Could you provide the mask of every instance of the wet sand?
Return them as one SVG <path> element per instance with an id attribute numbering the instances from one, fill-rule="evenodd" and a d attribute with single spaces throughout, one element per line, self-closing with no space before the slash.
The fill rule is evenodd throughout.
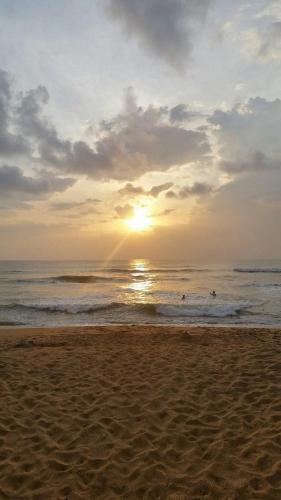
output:
<path id="1" fill-rule="evenodd" d="M 165 499 L 174 500 L 210 498 L 215 499 L 281 499 L 281 331 L 277 329 L 241 328 L 142 326 L 86 327 L 31 329 L 0 328 L 0 499 L 28 499 Z"/>

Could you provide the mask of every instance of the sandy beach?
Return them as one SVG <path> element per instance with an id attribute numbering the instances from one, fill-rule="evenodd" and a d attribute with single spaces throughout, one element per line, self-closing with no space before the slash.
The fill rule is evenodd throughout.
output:
<path id="1" fill-rule="evenodd" d="M 0 382 L 1 386 L 0 425 L 0 499 L 6 499 L 147 499 L 281 499 L 281 333 L 279 329 L 145 326 L 121 326 L 33 329 L 0 329 Z"/>

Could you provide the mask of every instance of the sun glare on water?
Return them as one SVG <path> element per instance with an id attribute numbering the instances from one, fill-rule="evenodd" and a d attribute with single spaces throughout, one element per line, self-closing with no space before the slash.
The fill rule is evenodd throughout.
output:
<path id="1" fill-rule="evenodd" d="M 132 231 L 143 231 L 149 229 L 152 223 L 152 222 L 147 213 L 147 209 L 143 207 L 134 207 L 134 213 L 133 217 L 127 220 L 126 221 L 127 227 Z"/>

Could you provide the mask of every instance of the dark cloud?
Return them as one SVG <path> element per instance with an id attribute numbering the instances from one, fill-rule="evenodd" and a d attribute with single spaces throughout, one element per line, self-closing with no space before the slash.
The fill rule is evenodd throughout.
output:
<path id="1" fill-rule="evenodd" d="M 154 197 L 156 197 L 161 193 L 166 191 L 172 187 L 173 185 L 172 181 L 158 185 L 154 186 L 149 190 L 148 194 Z"/>
<path id="2" fill-rule="evenodd" d="M 211 0 L 110 0 L 110 5 L 109 12 L 112 19 L 121 23 L 130 35 L 135 35 L 152 52 L 164 60 L 177 69 L 182 69 L 190 55 L 192 48 L 196 30 L 206 16 Z"/>
<path id="3" fill-rule="evenodd" d="M 13 112 L 11 100 L 12 95 L 10 79 L 8 73 L 0 69 L 0 156 L 6 157 L 10 156 L 17 155 L 27 152 L 28 148 L 24 138 L 11 132 L 10 128 L 12 124 Z"/>
<path id="4" fill-rule="evenodd" d="M 270 24 L 263 32 L 259 34 L 260 38 L 260 45 L 258 53 L 259 56 L 265 59 L 274 59 L 281 60 L 281 21 L 275 21 Z"/>
<path id="5" fill-rule="evenodd" d="M 206 200 L 207 206 L 203 213 L 197 212 L 199 221 L 195 216 L 193 223 L 194 233 L 198 232 L 197 223 L 201 225 L 202 233 L 213 235 L 214 241 L 220 242 L 217 248 L 218 252 L 223 251 L 234 257 L 239 255 L 244 259 L 247 255 L 253 258 L 262 258 L 266 256 L 277 257 L 281 249 L 281 228 L 280 205 L 276 204 L 265 203 L 265 200 L 281 198 L 281 170 L 272 170 L 268 171 L 261 171 L 258 176 L 255 171 L 249 172 L 244 176 L 236 178 L 231 182 L 221 187 L 214 196 Z"/>
<path id="6" fill-rule="evenodd" d="M 44 86 L 40 86 L 25 93 L 21 93 L 16 97 L 10 79 L 9 74 L 0 69 L 0 156 L 5 157 L 14 155 L 22 155 L 30 158 L 34 156 L 44 162 L 55 162 L 60 157 L 70 153 L 71 147 L 71 142 L 60 139 L 56 129 L 44 115 L 43 110 L 49 99 L 48 91 Z"/>
<path id="7" fill-rule="evenodd" d="M 147 196 L 158 197 L 159 194 L 170 189 L 173 185 L 172 181 L 158 185 L 154 186 L 151 189 L 147 190 L 140 186 L 134 186 L 133 184 L 129 183 L 128 183 L 122 188 L 117 192 L 122 195 L 129 196 L 133 197 L 141 195 Z"/>
<path id="8" fill-rule="evenodd" d="M 166 209 L 163 211 L 159 213 L 155 214 L 155 216 L 160 217 L 170 215 L 172 213 L 176 211 L 176 209 L 172 208 L 168 209 Z"/>
<path id="9" fill-rule="evenodd" d="M 268 182 L 275 182 L 278 177 L 281 173 L 281 144 L 280 140 L 281 120 L 281 100 L 268 101 L 260 97 L 256 97 L 243 104 L 239 104 L 230 110 L 226 111 L 221 111 L 217 110 L 209 119 L 209 123 L 215 126 L 214 132 L 217 137 L 220 150 L 221 159 L 218 164 L 219 168 L 231 176 L 233 180 L 233 186 L 241 186 L 241 184 L 234 182 L 236 178 L 242 177 L 247 183 L 250 198 L 249 178 L 255 187 L 255 196 L 264 196 L 259 180 L 259 178 L 264 178 L 264 175 L 268 175 L 267 190 L 268 188 Z M 227 205 L 226 199 L 224 202 L 224 210 Z M 273 192 L 275 188 L 273 183 L 271 188 Z M 227 192 L 231 193 L 230 186 Z M 220 195 L 217 199 L 221 199 Z"/>
<path id="10" fill-rule="evenodd" d="M 169 190 L 166 194 L 166 198 L 174 199 L 177 198 L 177 193 L 173 190 Z"/>
<path id="11" fill-rule="evenodd" d="M 166 193 L 166 197 L 169 198 L 174 199 L 172 198 L 184 199 L 188 198 L 192 196 L 199 196 L 209 194 L 209 193 L 214 191 L 214 190 L 213 186 L 203 182 L 197 182 L 190 186 L 185 186 L 182 188 L 177 192 L 173 190 L 171 190 Z"/>
<path id="12" fill-rule="evenodd" d="M 5 165 L 0 167 L 0 193 L 5 196 L 8 196 L 12 193 L 24 193 L 35 197 L 43 195 L 49 195 L 56 192 L 63 192 L 74 184 L 75 180 L 71 178 L 59 178 L 51 174 L 46 175 L 43 177 L 32 177 L 26 176 L 20 168 L 16 166 L 9 166 Z"/>
<path id="13" fill-rule="evenodd" d="M 134 214 L 134 209 L 131 205 L 127 204 L 126 205 L 120 206 L 116 206 L 115 209 L 117 216 L 121 218 L 125 218 L 132 217 Z"/>
<path id="14" fill-rule="evenodd" d="M 197 116 L 199 116 L 197 114 L 188 109 L 187 105 L 183 104 L 178 104 L 178 105 L 170 109 L 169 114 L 171 123 L 181 123 L 192 119 Z"/>
<path id="15" fill-rule="evenodd" d="M 194 130 L 188 130 L 166 123 L 162 118 L 162 113 L 161 109 L 150 107 L 144 110 L 140 108 L 136 111 L 118 116 L 112 123 L 111 130 L 100 139 L 95 142 L 93 150 L 89 145 L 82 141 L 74 143 L 64 156 L 56 156 L 55 148 L 53 157 L 49 156 L 48 163 L 54 167 L 64 170 L 69 173 L 82 174 L 101 180 L 115 179 L 120 180 L 137 178 L 149 171 L 164 171 L 176 165 L 203 159 L 211 151 L 205 132 Z"/>
<path id="16" fill-rule="evenodd" d="M 281 198 L 281 145 L 280 141 L 281 119 L 281 101 L 277 99 L 272 101 L 257 97 L 235 106 L 228 111 L 216 110 L 208 120 L 217 138 L 221 157 L 219 164 L 220 169 L 230 175 L 230 181 L 214 191 L 214 196 L 206 197 L 202 202 L 191 220 L 190 230 L 192 237 L 202 242 L 204 237 L 215 244 L 207 245 L 211 255 L 213 250 L 225 258 L 240 256 L 241 257 L 262 258 L 269 255 L 274 256 L 280 253 L 280 220 L 280 205 L 275 201 Z"/>
<path id="17" fill-rule="evenodd" d="M 132 89 L 128 89 L 126 96 L 124 112 L 118 115 L 109 122 L 102 122 L 100 128 L 93 132 L 90 138 L 91 144 L 84 141 L 71 141 L 62 139 L 54 126 L 44 114 L 44 108 L 49 100 L 48 90 L 43 86 L 39 86 L 35 89 L 20 94 L 17 106 L 13 114 L 13 125 L 21 135 L 18 143 L 28 144 L 29 149 L 28 160 L 35 162 L 62 173 L 68 173 L 87 176 L 96 179 L 106 181 L 111 179 L 124 180 L 134 180 L 149 171 L 164 171 L 175 165 L 202 160 L 210 151 L 206 131 L 183 128 L 172 123 L 169 119 L 169 108 L 149 106 L 145 108 L 137 106 Z M 11 91 L 7 79 L 3 79 L 3 95 Z M 7 133 L 5 139 L 7 147 Z"/>
<path id="18" fill-rule="evenodd" d="M 10 199 L 4 198 L 4 199 L 0 201 L 3 202 L 3 200 L 6 204 L 5 205 L 1 205 L 0 208 L 1 211 L 7 211 L 12 214 L 14 214 L 14 211 L 17 210 L 31 210 L 35 206 L 30 203 L 28 203 L 21 201 L 14 202 L 10 203 Z M 0 194 L 1 196 L 1 191 Z"/>
<path id="19" fill-rule="evenodd" d="M 78 209 L 88 207 L 88 208 L 91 206 L 101 202 L 101 201 L 102 200 L 89 198 L 85 200 L 80 202 L 76 201 L 64 202 L 56 202 L 51 204 L 51 210 L 62 211 L 67 210 Z M 96 208 L 94 212 L 97 212 Z"/>
<path id="20" fill-rule="evenodd" d="M 16 111 L 16 123 L 21 133 L 31 141 L 35 149 L 35 153 L 39 154 L 41 161 L 45 163 L 56 163 L 58 159 L 70 154 L 71 148 L 71 143 L 60 138 L 55 128 L 44 115 L 43 112 L 44 107 L 49 101 L 49 95 L 47 90 L 44 86 L 40 86 L 21 95 L 20 101 Z"/>
<path id="21" fill-rule="evenodd" d="M 135 186 L 131 183 L 127 183 L 124 187 L 117 191 L 122 196 L 129 196 L 133 197 L 141 195 L 145 195 L 146 192 L 144 188 L 140 186 Z"/>
<path id="22" fill-rule="evenodd" d="M 151 106 L 145 109 L 139 107 L 133 110 L 124 112 L 111 121 L 110 129 L 104 132 L 101 138 L 94 143 L 94 149 L 84 142 L 75 142 L 63 158 L 57 156 L 49 163 L 58 168 L 61 168 L 68 172 L 86 175 L 90 177 L 102 180 L 115 179 L 119 180 L 128 179 L 134 180 L 149 171 L 164 171 L 176 165 L 201 160 L 210 152 L 210 148 L 206 133 L 202 131 L 182 128 L 171 124 L 166 119 L 166 113 L 162 107 L 158 108 Z"/>
<path id="23" fill-rule="evenodd" d="M 249 99 L 246 103 L 239 104 L 228 111 L 216 110 L 208 120 L 210 124 L 215 126 L 214 132 L 218 139 L 221 150 L 221 156 L 225 159 L 233 161 L 243 161 L 258 151 L 273 159 L 281 158 L 281 143 L 280 139 L 281 121 L 281 100 L 276 98 L 273 102 L 259 97 Z"/>
<path id="24" fill-rule="evenodd" d="M 234 174 L 245 173 L 253 171 L 256 172 L 260 172 L 273 169 L 281 169 L 281 160 L 274 160 L 267 157 L 264 153 L 260 152 L 256 152 L 248 158 L 240 161 L 222 160 L 219 163 L 219 167 L 224 171 L 230 174 Z"/>

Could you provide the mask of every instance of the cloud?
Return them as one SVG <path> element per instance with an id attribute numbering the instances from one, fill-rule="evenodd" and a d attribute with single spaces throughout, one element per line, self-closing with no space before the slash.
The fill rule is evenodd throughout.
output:
<path id="1" fill-rule="evenodd" d="M 131 111 L 126 111 L 113 119 L 109 124 L 103 123 L 102 137 L 96 140 L 93 148 L 83 141 L 75 142 L 71 146 L 67 145 L 65 153 L 57 152 L 57 147 L 53 148 L 53 154 L 43 158 L 50 165 L 58 169 L 62 169 L 67 172 L 78 174 L 105 181 L 111 179 L 123 180 L 125 179 L 132 180 L 137 178 L 149 171 L 165 171 L 174 166 L 186 163 L 199 161 L 205 158 L 210 151 L 207 135 L 204 131 L 183 128 L 172 124 L 166 119 L 166 111 L 161 107 L 150 106 L 146 108 L 139 107 Z"/>
<path id="2" fill-rule="evenodd" d="M 213 132 L 217 137 L 222 158 L 233 161 L 244 161 L 258 152 L 262 153 L 269 158 L 277 160 L 281 158 L 281 144 L 280 140 L 281 120 L 281 100 L 277 99 L 270 101 L 260 97 L 250 99 L 245 103 L 241 103 L 226 111 L 216 110 L 208 120 L 210 124 L 214 126 Z"/>
<path id="3" fill-rule="evenodd" d="M 37 88 L 21 94 L 20 102 L 17 108 L 17 114 L 16 123 L 19 129 L 24 136 L 29 138 L 32 142 L 36 144 L 38 148 L 38 152 L 43 162 L 54 161 L 54 153 L 56 156 L 67 155 L 70 151 L 70 142 L 61 140 L 55 128 L 43 114 L 43 108 L 49 101 L 49 95 L 47 89 L 43 86 L 38 86 Z"/>
<path id="4" fill-rule="evenodd" d="M 181 123 L 192 119 L 197 116 L 198 116 L 198 114 L 188 109 L 187 105 L 183 104 L 179 104 L 172 108 L 171 108 L 169 112 L 170 118 L 171 123 Z"/>
<path id="5" fill-rule="evenodd" d="M 269 0 L 266 4 L 264 9 L 258 14 L 258 18 L 264 18 L 269 17 L 275 19 L 281 19 L 281 9 L 280 0 Z"/>
<path id="6" fill-rule="evenodd" d="M 211 0 L 110 0 L 110 5 L 109 12 L 111 19 L 118 22 L 125 28 L 129 35 L 135 36 L 139 40 L 153 53 L 178 70 L 183 68 L 191 52 L 195 35 L 206 16 Z"/>
<path id="7" fill-rule="evenodd" d="M 82 221 L 87 219 L 84 219 L 88 216 L 97 215 L 101 216 L 102 215 L 100 211 L 92 205 L 86 204 L 88 203 L 83 204 L 83 203 L 75 205 L 75 204 L 70 202 L 65 204 L 65 206 L 57 204 L 59 205 L 57 207 L 53 206 L 50 207 L 50 210 L 57 212 L 58 216 L 62 216 L 65 218 L 76 219 L 80 219 L 83 217 Z M 98 222 L 101 222 L 100 218 Z"/>
<path id="8" fill-rule="evenodd" d="M 15 202 L 13 199 L 11 204 L 11 199 L 10 199 L 5 198 L 0 201 L 6 203 L 0 206 L 0 210 L 3 211 L 5 210 L 7 215 L 7 212 L 12 214 L 14 215 L 15 210 L 30 210 L 35 207 L 31 203 L 23 202 L 25 201 L 16 200 Z M 0 194 L 1 196 L 1 191 Z"/>
<path id="9" fill-rule="evenodd" d="M 267 1 L 265 7 L 258 13 L 257 17 L 259 21 L 259 26 L 253 29 L 248 32 L 248 40 L 250 43 L 249 48 L 251 53 L 265 61 L 272 60 L 281 60 L 281 9 L 280 0 Z"/>
<path id="10" fill-rule="evenodd" d="M 257 28 L 257 27 L 252 28 L 245 33 L 245 45 L 244 49 L 247 55 L 253 58 L 258 59 L 262 62 L 274 61 L 275 60 L 278 62 L 281 58 L 281 20 L 274 20 L 273 22 L 267 23 L 261 27 Z"/>
<path id="11" fill-rule="evenodd" d="M 274 257 L 280 254 L 281 242 L 280 238 L 281 230 L 280 204 L 281 194 L 281 145 L 280 141 L 281 119 L 281 101 L 277 99 L 272 101 L 257 97 L 235 106 L 229 110 L 216 110 L 208 120 L 217 139 L 221 158 L 218 164 L 219 168 L 231 176 L 228 183 L 214 190 L 214 195 L 203 199 L 190 218 L 191 222 L 189 227 L 190 241 L 204 242 L 209 241 L 206 250 L 210 257 L 227 258 L 265 258 L 269 256 Z M 202 255 L 206 247 L 202 247 Z M 166 195 L 170 197 L 169 190 Z"/>
<path id="12" fill-rule="evenodd" d="M 11 100 L 12 95 L 11 90 L 11 84 L 10 79 L 8 73 L 0 69 L 0 156 L 7 157 L 27 152 L 28 147 L 23 137 L 15 134 L 10 131 L 10 127 L 12 124 L 12 112 L 13 112 Z"/>
<path id="13" fill-rule="evenodd" d="M 168 182 L 162 184 L 153 186 L 151 189 L 147 190 L 140 186 L 135 186 L 131 183 L 127 183 L 124 187 L 119 190 L 118 193 L 122 195 L 129 196 L 133 197 L 142 195 L 145 196 L 151 196 L 156 198 L 161 193 L 168 190 L 169 189 L 173 186 L 173 182 Z"/>
<path id="14" fill-rule="evenodd" d="M 260 37 L 259 56 L 265 59 L 272 59 L 281 60 L 281 21 L 276 21 L 271 23 L 263 33 L 259 35 Z"/>
<path id="15" fill-rule="evenodd" d="M 74 185 L 75 180 L 71 178 L 60 178 L 50 174 L 46 174 L 40 177 L 31 177 L 25 176 L 23 172 L 19 167 L 5 165 L 0 167 L 0 193 L 5 196 L 14 193 L 23 193 L 37 197 L 43 195 L 49 195 L 58 192 L 62 192 Z"/>
<path id="16" fill-rule="evenodd" d="M 161 212 L 154 214 L 154 216 L 161 217 L 169 215 L 177 210 L 174 208 L 168 208 Z"/>
<path id="17" fill-rule="evenodd" d="M 169 121 L 169 108 L 150 106 L 143 108 L 137 105 L 132 89 L 128 89 L 125 98 L 125 110 L 110 121 L 103 121 L 99 127 L 89 137 L 89 143 L 84 141 L 72 141 L 61 138 L 56 128 L 43 112 L 49 101 L 49 95 L 47 90 L 44 86 L 40 86 L 19 95 L 17 105 L 12 114 L 11 123 L 18 132 L 17 144 L 25 144 L 24 157 L 29 161 L 42 165 L 60 173 L 83 175 L 90 178 L 106 181 L 111 179 L 122 180 L 134 180 L 149 171 L 164 171 L 179 164 L 200 161 L 210 152 L 206 131 L 190 128 L 185 128 Z M 7 79 L 3 79 L 3 93 L 10 92 Z M 12 144 L 11 139 L 7 140 L 7 130 L 2 127 L 5 131 L 6 151 L 8 146 Z M 13 151 L 17 150 L 13 142 Z"/>
<path id="18" fill-rule="evenodd" d="M 168 182 L 166 183 L 154 186 L 150 189 L 148 193 L 149 195 L 154 197 L 158 197 L 159 194 L 163 192 L 168 190 L 169 189 L 173 186 L 173 184 L 172 182 Z"/>
<path id="19" fill-rule="evenodd" d="M 89 211 L 97 213 L 98 211 L 94 208 L 93 210 L 93 205 L 97 205 L 95 204 L 102 202 L 100 201 L 102 200 L 89 198 L 85 200 L 80 202 L 78 201 L 53 202 L 50 207 L 51 210 L 60 211 L 70 210 L 74 209 L 78 209 L 78 210 L 86 208 L 88 213 L 88 211 Z"/>
<path id="20" fill-rule="evenodd" d="M 238 160 L 234 161 L 228 160 L 221 160 L 219 163 L 219 167 L 224 171 L 230 174 L 235 174 L 251 172 L 251 171 L 260 172 L 273 169 L 281 169 L 281 160 L 274 160 L 267 157 L 264 153 L 260 152 L 256 152 L 247 158 L 243 160 Z"/>
<path id="21" fill-rule="evenodd" d="M 134 215 L 134 209 L 131 205 L 127 204 L 126 205 L 120 206 L 116 206 L 115 209 L 116 212 L 118 217 L 122 218 L 126 218 L 131 217 Z"/>
<path id="22" fill-rule="evenodd" d="M 217 251 L 217 257 L 223 256 L 227 258 L 254 258 L 279 257 L 281 246 L 281 227 L 280 204 L 274 203 L 266 203 L 265 200 L 281 200 L 281 170 L 261 171 L 258 176 L 255 172 L 248 172 L 244 177 L 238 177 L 233 181 L 221 187 L 214 196 L 206 200 L 206 205 L 199 210 L 192 219 L 192 228 L 193 237 L 203 241 L 204 234 L 209 243 L 209 251 Z"/>
<path id="23" fill-rule="evenodd" d="M 124 187 L 117 191 L 122 196 L 129 196 L 133 197 L 141 195 L 145 195 L 146 192 L 144 188 L 140 186 L 135 186 L 131 183 L 127 183 Z"/>
<path id="24" fill-rule="evenodd" d="M 192 196 L 199 196 L 208 194 L 214 191 L 214 190 L 213 186 L 203 182 L 196 182 L 191 186 L 185 186 L 181 188 L 178 192 L 171 190 L 166 193 L 166 198 L 167 198 L 174 199 L 172 198 L 184 199 L 188 198 Z"/>
<path id="25" fill-rule="evenodd" d="M 30 158 L 35 157 L 43 162 L 54 161 L 56 157 L 63 156 L 70 153 L 71 147 L 71 143 L 61 139 L 53 124 L 44 116 L 43 111 L 44 107 L 49 101 L 49 95 L 47 90 L 44 86 L 40 86 L 27 92 L 16 95 L 11 84 L 11 79 L 8 73 L 0 69 L 0 156 L 3 157 L 20 155 Z"/>

